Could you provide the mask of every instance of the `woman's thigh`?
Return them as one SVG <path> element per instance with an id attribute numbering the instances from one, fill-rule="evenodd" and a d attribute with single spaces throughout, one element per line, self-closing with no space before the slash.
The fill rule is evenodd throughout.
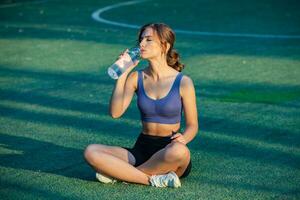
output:
<path id="1" fill-rule="evenodd" d="M 85 157 L 87 157 L 87 154 L 95 152 L 96 153 L 105 153 L 116 157 L 124 161 L 130 163 L 128 164 L 134 165 L 135 163 L 135 157 L 129 151 L 124 148 L 116 146 L 111 146 L 100 144 L 92 144 L 88 146 L 85 151 Z"/>

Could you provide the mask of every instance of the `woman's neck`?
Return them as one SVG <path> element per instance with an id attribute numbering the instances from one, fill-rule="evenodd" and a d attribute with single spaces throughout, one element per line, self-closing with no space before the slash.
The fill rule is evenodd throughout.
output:
<path id="1" fill-rule="evenodd" d="M 156 59 L 154 60 L 149 60 L 149 74 L 155 81 L 165 77 L 170 71 L 170 68 L 167 63 L 165 59 Z"/>

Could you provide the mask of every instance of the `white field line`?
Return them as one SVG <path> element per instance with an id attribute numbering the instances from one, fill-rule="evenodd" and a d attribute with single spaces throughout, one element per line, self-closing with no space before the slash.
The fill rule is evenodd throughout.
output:
<path id="1" fill-rule="evenodd" d="M 192 35 L 209 36 L 230 37 L 236 37 L 255 38 L 276 39 L 300 39 L 300 35 L 282 35 L 266 34 L 262 34 L 240 33 L 236 33 L 214 32 L 210 32 L 194 31 L 178 29 L 174 29 L 175 32 L 181 34 Z M 103 14 L 103 13 L 119 7 L 127 6 L 135 4 L 142 3 L 149 0 L 137 0 L 133 1 L 129 1 L 115 4 L 104 7 L 97 10 L 92 13 L 92 18 L 96 21 L 103 23 L 121 27 L 128 28 L 138 29 L 142 26 L 140 25 L 122 23 L 105 19 L 100 15 Z"/>

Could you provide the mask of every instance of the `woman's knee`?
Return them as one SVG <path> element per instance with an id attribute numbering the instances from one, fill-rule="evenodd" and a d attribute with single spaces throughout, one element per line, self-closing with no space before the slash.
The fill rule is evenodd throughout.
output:
<path id="1" fill-rule="evenodd" d="M 186 160 L 184 159 L 189 159 L 190 155 L 190 152 L 186 145 L 179 142 L 171 142 L 167 147 L 166 153 L 165 156 L 166 160 L 177 161 Z"/>
<path id="2" fill-rule="evenodd" d="M 92 161 L 95 156 L 100 153 L 101 153 L 101 145 L 97 144 L 91 144 L 87 146 L 84 152 L 84 158 L 88 161 Z"/>

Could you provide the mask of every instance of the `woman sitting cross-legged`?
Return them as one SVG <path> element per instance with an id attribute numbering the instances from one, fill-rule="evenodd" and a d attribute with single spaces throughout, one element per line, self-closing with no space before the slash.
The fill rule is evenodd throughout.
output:
<path id="1" fill-rule="evenodd" d="M 113 118 L 118 118 L 126 111 L 135 92 L 137 96 L 138 107 L 141 114 L 142 128 L 141 132 L 132 148 L 126 148 L 101 144 L 91 144 L 85 150 L 84 155 L 87 162 L 95 169 L 97 179 L 103 183 L 114 182 L 117 180 L 139 184 L 150 185 L 157 187 L 181 187 L 180 178 L 185 177 L 189 174 L 191 167 L 191 157 L 189 149 L 186 145 L 193 139 L 198 131 L 198 121 L 195 91 L 193 83 L 191 79 L 181 73 L 184 65 L 180 63 L 178 54 L 173 48 L 175 39 L 175 35 L 170 27 L 162 23 L 146 24 L 140 29 L 138 38 L 141 52 L 140 57 L 148 61 L 149 65 L 145 69 L 131 72 L 137 65 L 138 61 L 136 62 L 123 73 L 116 82 L 110 103 L 110 113 Z M 179 132 L 182 113 L 183 111 L 186 127 L 182 133 Z M 126 51 L 119 56 L 124 56 Z"/>

